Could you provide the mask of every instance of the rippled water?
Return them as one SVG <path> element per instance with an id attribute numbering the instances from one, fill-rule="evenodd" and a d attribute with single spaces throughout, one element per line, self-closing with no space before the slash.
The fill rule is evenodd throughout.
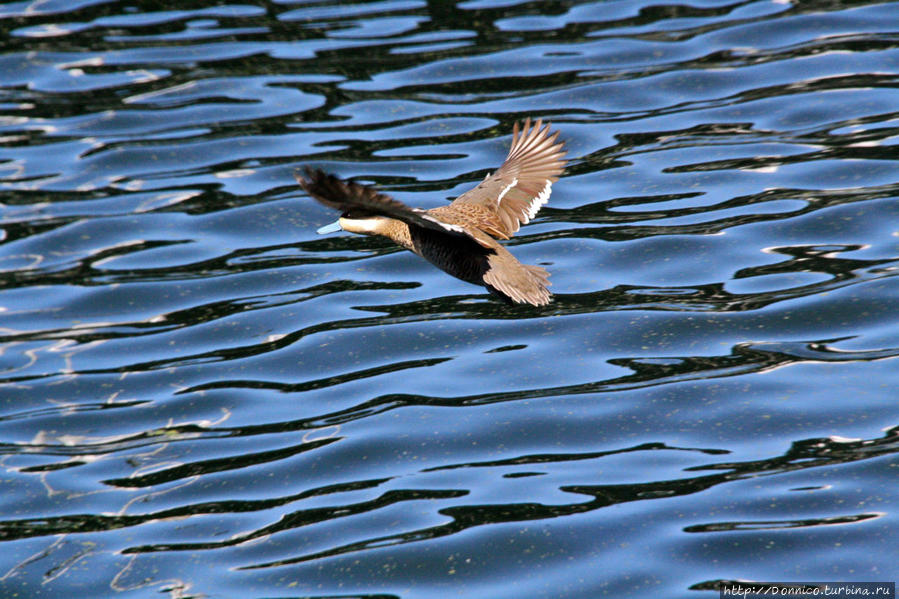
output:
<path id="1" fill-rule="evenodd" d="M 148 597 L 483 598 L 716 597 L 721 580 L 895 581 L 897 520 L 899 236 L 899 4 L 820 1 L 656 2 L 389 1 L 349 4 L 292 1 L 240 3 L 74 0 L 28 0 L 0 5 L 0 201 L 3 205 L 0 256 L 0 463 L 2 470 L 0 588 L 4 597 Z M 547 307 L 508 306 L 381 239 L 314 233 L 337 216 L 299 191 L 293 173 L 307 163 L 377 185 L 412 205 L 435 207 L 471 187 L 505 158 L 513 122 L 528 116 L 551 120 L 568 146 L 571 163 L 540 216 L 508 244 L 521 260 L 550 270 L 556 300 Z"/>

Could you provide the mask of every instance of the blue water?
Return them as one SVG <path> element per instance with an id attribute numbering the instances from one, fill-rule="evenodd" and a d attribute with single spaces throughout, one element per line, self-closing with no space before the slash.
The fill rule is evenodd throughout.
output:
<path id="1" fill-rule="evenodd" d="M 899 444 L 899 152 L 899 3 L 754 1 L 689 3 L 468 1 L 170 3 L 91 0 L 30 0 L 0 4 L 0 472 L 0 594 L 4 597 L 479 598 L 716 597 L 723 581 L 896 581 Z M 436 207 L 470 188 L 505 158 L 513 123 L 530 116 L 553 122 L 572 160 L 545 209 L 507 245 L 522 261 L 549 269 L 555 301 L 547 307 L 509 306 L 381 239 L 314 232 L 338 216 L 300 191 L 293 173 L 307 164 L 373 184 L 413 206 Z"/>

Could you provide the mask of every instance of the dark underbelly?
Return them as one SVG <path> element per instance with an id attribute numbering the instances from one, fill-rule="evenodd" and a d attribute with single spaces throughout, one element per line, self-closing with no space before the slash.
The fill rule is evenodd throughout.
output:
<path id="1" fill-rule="evenodd" d="M 487 250 L 473 240 L 457 235 L 442 234 L 436 231 L 424 230 L 411 230 L 411 234 L 414 246 L 413 251 L 421 256 L 440 269 L 455 277 L 470 283 L 483 284 L 483 276 L 487 269 L 487 257 L 491 250 Z"/>

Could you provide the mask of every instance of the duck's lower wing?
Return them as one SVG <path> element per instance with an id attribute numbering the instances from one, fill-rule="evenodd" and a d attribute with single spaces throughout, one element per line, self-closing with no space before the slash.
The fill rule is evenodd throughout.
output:
<path id="1" fill-rule="evenodd" d="M 501 246 L 495 252 L 487 256 L 487 269 L 483 276 L 484 283 L 490 291 L 507 298 L 516 303 L 524 303 L 539 306 L 550 303 L 552 295 L 548 288 L 551 284 L 548 280 L 549 274 L 546 270 L 539 266 L 523 264 Z"/>
<path id="2" fill-rule="evenodd" d="M 481 232 L 473 229 L 465 238 L 432 230 L 411 226 L 410 230 L 412 245 L 410 249 L 450 275 L 473 284 L 483 285 L 493 294 L 510 303 L 525 303 L 535 305 L 545 305 L 551 301 L 547 271 L 540 267 L 522 264 L 504 247 Z"/>

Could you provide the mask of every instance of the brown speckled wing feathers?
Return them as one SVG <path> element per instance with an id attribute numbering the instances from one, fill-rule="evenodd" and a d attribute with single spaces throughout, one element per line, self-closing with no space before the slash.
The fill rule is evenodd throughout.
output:
<path id="1" fill-rule="evenodd" d="M 549 135 L 550 125 L 543 126 L 540 119 L 532 127 L 530 119 L 526 119 L 522 128 L 515 124 L 513 130 L 513 142 L 506 160 L 496 172 L 488 176 L 475 188 L 456 199 L 451 205 L 454 209 L 468 211 L 478 216 L 485 224 L 482 230 L 500 238 L 508 238 L 531 220 L 548 200 L 553 182 L 557 181 L 565 166 L 563 143 L 557 142 L 558 132 Z"/>

